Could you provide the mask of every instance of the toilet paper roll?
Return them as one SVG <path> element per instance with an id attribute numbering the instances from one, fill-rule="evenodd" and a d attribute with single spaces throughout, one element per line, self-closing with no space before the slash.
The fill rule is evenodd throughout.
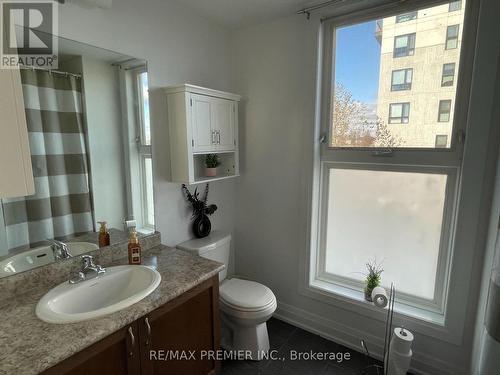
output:
<path id="1" fill-rule="evenodd" d="M 372 291 L 371 298 L 372 296 L 372 300 L 375 305 L 376 306 L 380 308 L 384 308 L 386 307 L 388 303 L 388 299 L 386 291 L 383 287 L 375 287 Z"/>
<path id="2" fill-rule="evenodd" d="M 391 341 L 391 352 L 396 352 L 402 355 L 411 355 L 411 346 L 414 339 L 414 335 L 406 329 L 400 327 L 396 327 Z"/>

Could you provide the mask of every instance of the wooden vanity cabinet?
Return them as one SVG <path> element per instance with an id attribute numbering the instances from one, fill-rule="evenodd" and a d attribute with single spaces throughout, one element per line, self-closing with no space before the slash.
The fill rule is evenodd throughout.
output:
<path id="1" fill-rule="evenodd" d="M 212 279 L 208 280 L 134 322 L 91 346 L 43 372 L 44 375 L 98 375 L 102 374 L 111 375 L 161 375 L 165 374 L 184 375 L 202 375 L 219 373 L 219 362 L 209 356 L 207 350 L 219 350 L 220 334 L 218 303 L 218 293 L 219 279 L 215 275 Z M 194 350 L 195 359 L 187 359 Z M 177 359 L 168 356 L 176 352 Z M 184 352 L 187 357 L 180 357 Z"/>

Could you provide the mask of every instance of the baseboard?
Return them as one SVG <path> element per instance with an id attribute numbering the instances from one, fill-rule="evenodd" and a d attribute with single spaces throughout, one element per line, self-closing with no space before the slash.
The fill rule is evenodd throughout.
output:
<path id="1" fill-rule="evenodd" d="M 372 335 L 357 329 L 307 311 L 278 301 L 278 306 L 274 316 L 276 318 L 340 344 L 357 351 L 362 352 L 360 341 L 363 338 L 367 344 L 372 356 L 380 360 L 382 359 L 383 347 L 384 343 L 383 338 Z M 414 353 L 411 365 L 411 372 L 420 375 L 466 375 L 468 371 L 435 357 L 419 353 Z"/>

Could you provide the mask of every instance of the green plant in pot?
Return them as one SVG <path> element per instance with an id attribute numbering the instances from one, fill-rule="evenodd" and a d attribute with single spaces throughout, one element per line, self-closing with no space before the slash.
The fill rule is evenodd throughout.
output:
<path id="1" fill-rule="evenodd" d="M 374 288 L 380 285 L 381 279 L 381 275 L 384 271 L 380 264 L 377 264 L 376 260 L 374 260 L 366 263 L 367 272 L 366 277 L 365 283 L 366 283 L 364 291 L 365 300 L 373 303 L 371 295 Z"/>
<path id="2" fill-rule="evenodd" d="M 217 174 L 217 167 L 221 164 L 219 158 L 220 157 L 216 154 L 207 154 L 205 158 L 205 162 L 206 168 L 205 175 L 208 177 L 215 177 Z"/>

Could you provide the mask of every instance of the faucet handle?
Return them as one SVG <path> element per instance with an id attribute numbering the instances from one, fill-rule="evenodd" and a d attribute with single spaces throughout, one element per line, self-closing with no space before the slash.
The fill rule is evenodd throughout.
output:
<path id="1" fill-rule="evenodd" d="M 93 257 L 90 255 L 82 255 L 81 260 L 82 258 L 82 268 L 85 269 L 91 267 L 95 267 L 95 265 L 93 261 Z"/>

